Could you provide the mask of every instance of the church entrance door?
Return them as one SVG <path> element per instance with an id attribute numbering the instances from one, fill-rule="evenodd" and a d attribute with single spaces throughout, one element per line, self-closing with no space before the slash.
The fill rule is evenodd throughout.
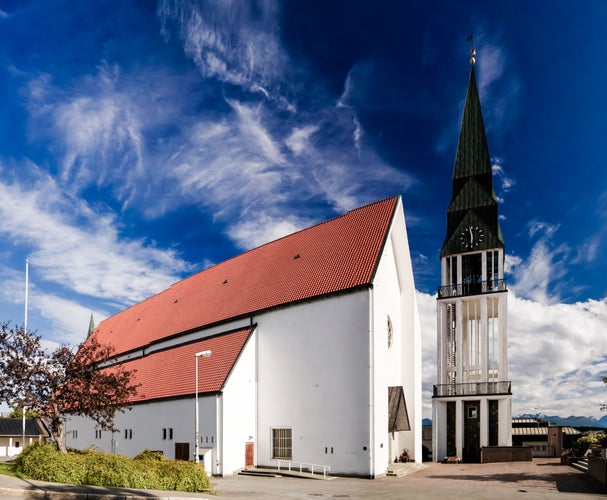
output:
<path id="1" fill-rule="evenodd" d="M 463 461 L 467 463 L 479 463 L 481 458 L 480 453 L 480 401 L 464 401 L 464 436 Z"/>

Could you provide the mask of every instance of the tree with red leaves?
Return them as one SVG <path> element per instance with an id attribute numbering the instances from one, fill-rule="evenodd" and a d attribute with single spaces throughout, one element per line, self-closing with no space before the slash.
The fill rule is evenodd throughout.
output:
<path id="1" fill-rule="evenodd" d="M 113 421 L 116 411 L 123 412 L 130 408 L 129 402 L 136 396 L 139 385 L 132 382 L 134 371 L 127 370 L 120 365 L 103 365 L 115 354 L 112 345 L 102 345 L 93 334 L 75 352 L 66 345 L 61 345 L 50 353 L 42 347 L 41 337 L 34 332 L 27 332 L 20 326 L 13 327 L 8 323 L 0 323 L 0 400 L 12 407 L 25 407 L 36 412 L 48 426 L 57 448 L 65 452 L 65 416 L 69 414 L 90 417 L 104 430 L 115 431 Z"/>

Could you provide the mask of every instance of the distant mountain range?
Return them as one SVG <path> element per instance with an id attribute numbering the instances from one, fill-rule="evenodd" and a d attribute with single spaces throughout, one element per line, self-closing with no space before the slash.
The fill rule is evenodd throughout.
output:
<path id="1" fill-rule="evenodd" d="M 586 427 L 607 428 L 607 414 L 599 419 L 593 417 L 577 416 L 562 417 L 558 416 L 552 416 L 541 414 L 523 414 L 513 418 L 535 418 L 543 421 L 547 421 L 555 425 L 559 426 L 582 427 Z"/>
<path id="2" fill-rule="evenodd" d="M 557 426 L 582 427 L 607 428 L 607 414 L 599 419 L 593 417 L 577 416 L 562 417 L 558 416 L 550 416 L 542 414 L 523 414 L 513 417 L 516 418 L 535 418 L 543 421 L 547 421 Z M 426 418 L 422 420 L 422 425 L 432 425 L 432 420 Z"/>

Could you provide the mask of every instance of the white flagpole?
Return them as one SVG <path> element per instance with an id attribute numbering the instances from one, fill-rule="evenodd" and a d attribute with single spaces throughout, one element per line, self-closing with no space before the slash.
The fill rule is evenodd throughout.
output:
<path id="1" fill-rule="evenodd" d="M 29 272 L 29 262 L 26 258 L 26 266 L 25 277 L 26 281 L 25 286 L 25 311 L 24 330 L 26 334 L 27 332 L 28 310 L 28 294 Z"/>
<path id="2" fill-rule="evenodd" d="M 25 286 L 25 302 L 24 325 L 24 332 L 27 333 L 28 307 L 29 269 L 29 262 L 26 258 L 26 266 L 25 277 L 26 281 Z M 26 406 L 24 405 L 22 409 L 22 451 L 25 447 L 26 421 Z"/>

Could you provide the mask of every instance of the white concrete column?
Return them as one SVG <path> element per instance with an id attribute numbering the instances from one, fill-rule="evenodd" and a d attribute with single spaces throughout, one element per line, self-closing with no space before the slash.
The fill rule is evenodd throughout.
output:
<path id="1" fill-rule="evenodd" d="M 456 452 L 457 456 L 462 457 L 463 453 L 463 430 L 464 426 L 463 413 L 463 403 L 461 399 L 457 399 L 456 402 L 456 423 L 455 421 L 456 431 L 455 441 L 456 447 Z"/>
<path id="2" fill-rule="evenodd" d="M 456 363 L 457 383 L 463 383 L 463 352 L 464 348 L 463 341 L 463 312 L 464 302 L 461 298 L 456 301 Z"/>
<path id="3" fill-rule="evenodd" d="M 437 384 L 445 384 L 446 348 L 446 304 L 442 302 L 437 302 L 437 350 L 436 354 L 437 358 Z"/>
<path id="4" fill-rule="evenodd" d="M 487 446 L 489 442 L 489 409 L 488 400 L 486 397 L 480 399 L 480 409 L 479 407 L 480 415 L 480 447 Z"/>
<path id="5" fill-rule="evenodd" d="M 456 257 L 457 261 L 457 282 L 458 284 L 462 284 L 462 257 L 461 255 L 457 255 Z"/>
<path id="6" fill-rule="evenodd" d="M 483 296 L 481 299 L 481 321 L 480 330 L 481 337 L 480 341 L 481 345 L 481 381 L 486 382 L 488 378 L 488 316 L 487 297 Z"/>
<path id="7" fill-rule="evenodd" d="M 498 405 L 498 416 L 499 420 L 498 431 L 498 446 L 512 446 L 512 401 L 510 396 L 499 400 Z"/>
<path id="8" fill-rule="evenodd" d="M 499 322 L 498 320 L 499 328 L 499 356 L 498 360 L 499 370 L 499 377 L 501 381 L 508 380 L 508 362 L 507 347 L 508 343 L 507 326 L 507 293 L 503 293 L 498 295 L 499 307 L 498 305 Z"/>

